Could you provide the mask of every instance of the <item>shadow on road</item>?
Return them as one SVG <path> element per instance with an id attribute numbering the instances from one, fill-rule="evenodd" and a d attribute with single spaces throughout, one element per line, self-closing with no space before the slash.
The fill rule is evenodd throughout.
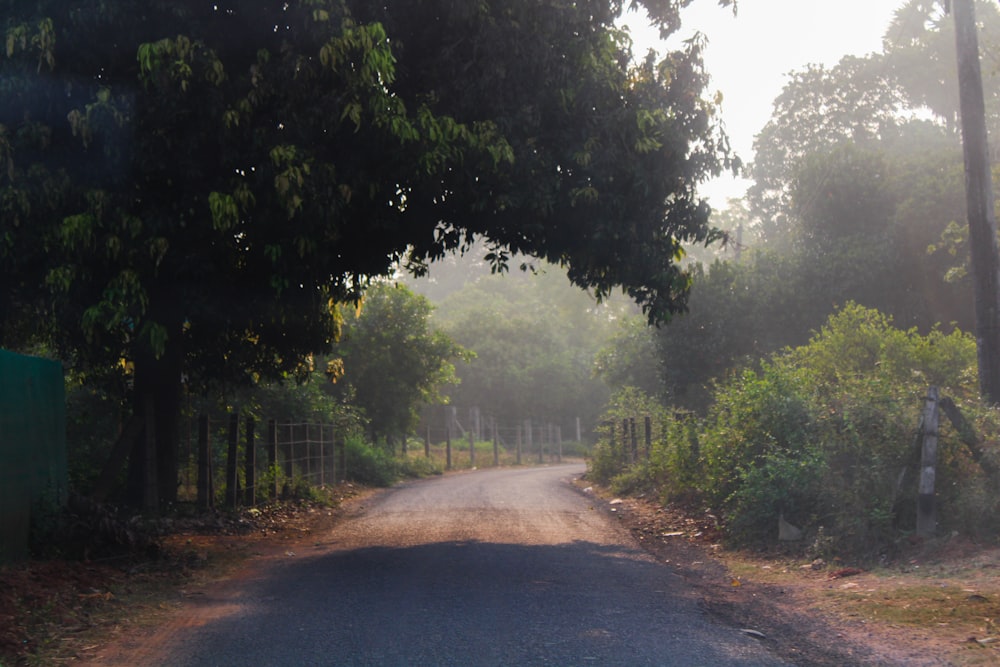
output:
<path id="1" fill-rule="evenodd" d="M 732 628 L 716 625 L 681 591 L 679 578 L 638 550 L 583 541 L 552 545 L 531 546 L 470 541 L 433 543 L 401 548 L 371 547 L 285 561 L 257 582 L 234 593 L 235 599 L 205 600 L 205 604 L 225 605 L 235 610 L 199 628 L 169 660 L 174 665 L 785 665 L 767 653 L 764 645 Z"/>

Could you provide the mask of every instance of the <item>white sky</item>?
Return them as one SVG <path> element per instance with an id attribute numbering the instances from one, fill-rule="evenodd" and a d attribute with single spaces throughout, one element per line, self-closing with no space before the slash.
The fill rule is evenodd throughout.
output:
<path id="1" fill-rule="evenodd" d="M 716 0 L 697 0 L 682 13 L 681 39 L 699 30 L 709 38 L 704 63 L 712 78 L 708 91 L 721 91 L 723 95 L 722 116 L 733 147 L 745 163 L 752 159 L 753 138 L 769 120 L 773 101 L 781 91 L 789 72 L 803 69 L 809 63 L 835 64 L 846 54 L 862 55 L 881 50 L 881 40 L 895 10 L 905 4 L 905 0 L 739 0 L 738 15 L 734 17 L 731 10 L 718 7 Z M 747 186 L 745 181 L 725 177 L 702 186 L 702 192 L 716 208 L 725 208 L 727 198 L 742 196 Z M 650 47 L 663 51 L 656 32 L 647 28 L 644 20 L 634 16 L 630 22 L 635 52 L 642 55 Z"/>

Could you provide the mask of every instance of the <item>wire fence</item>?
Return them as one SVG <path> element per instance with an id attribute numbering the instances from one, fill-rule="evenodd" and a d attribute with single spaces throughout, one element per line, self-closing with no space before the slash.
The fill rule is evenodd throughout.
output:
<path id="1" fill-rule="evenodd" d="M 346 456 L 343 430 L 331 423 L 283 422 L 271 420 L 263 424 L 262 432 L 258 432 L 259 426 L 252 418 L 240 419 L 235 415 L 215 419 L 202 415 L 191 421 L 181 458 L 178 500 L 193 501 L 204 507 L 214 506 L 217 495 L 223 497 L 226 505 L 232 507 L 241 504 L 250 506 L 308 487 L 328 486 L 346 478 Z"/>
<path id="2" fill-rule="evenodd" d="M 283 496 L 301 495 L 311 487 L 323 487 L 349 479 L 346 437 L 347 430 L 333 423 L 299 422 L 270 420 L 263 424 L 233 414 L 220 417 L 203 415 L 190 420 L 181 454 L 178 500 L 197 503 L 202 508 L 214 507 L 218 499 L 228 507 L 249 506 Z M 466 425 L 459 421 L 456 409 L 445 410 L 445 421 L 437 420 L 437 427 L 427 424 L 423 430 L 424 456 L 437 456 L 446 468 L 550 462 L 560 462 L 564 455 L 562 425 L 529 419 L 503 423 L 493 417 L 484 417 L 478 410 L 470 411 Z M 418 455 L 407 448 L 412 439 L 403 438 L 403 455 Z M 572 454 L 580 451 L 570 444 Z"/>

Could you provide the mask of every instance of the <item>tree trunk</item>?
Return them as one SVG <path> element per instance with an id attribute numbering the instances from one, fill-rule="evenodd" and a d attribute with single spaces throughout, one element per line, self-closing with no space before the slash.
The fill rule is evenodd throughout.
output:
<path id="1" fill-rule="evenodd" d="M 961 117 L 965 166 L 970 252 L 974 286 L 979 379 L 982 398 L 992 404 L 1000 403 L 1000 295 L 1000 261 L 998 251 L 982 83 L 974 8 L 974 0 L 954 0 L 953 7 L 956 30 Z"/>
<path id="2" fill-rule="evenodd" d="M 182 377 L 183 355 L 181 341 L 181 325 L 169 327 L 169 337 L 162 355 L 156 356 L 146 340 L 138 340 L 133 351 L 134 377 L 133 408 L 136 415 L 143 416 L 146 410 L 148 400 L 154 418 L 155 466 L 147 466 L 143 448 L 135 447 L 129 467 L 128 502 L 139 507 L 152 495 L 146 493 L 146 484 L 155 483 L 159 507 L 146 509 L 156 511 L 177 501 L 179 423 L 182 398 Z M 156 470 L 156 480 L 148 480 L 146 470 Z"/>

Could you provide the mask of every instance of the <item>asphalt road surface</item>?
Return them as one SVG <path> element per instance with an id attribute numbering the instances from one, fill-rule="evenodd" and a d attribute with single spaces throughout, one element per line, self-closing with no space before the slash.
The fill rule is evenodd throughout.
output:
<path id="1" fill-rule="evenodd" d="M 203 624 L 174 634 L 168 653 L 157 657 L 157 664 L 186 666 L 231 665 L 398 665 L 599 666 L 668 665 L 691 666 L 788 664 L 769 654 L 760 642 L 707 616 L 683 589 L 683 580 L 638 548 L 627 533 L 568 482 L 585 470 L 580 464 L 470 472 L 403 484 L 367 501 L 365 508 L 319 539 L 324 543 L 318 554 L 290 556 L 213 601 L 220 612 Z"/>

